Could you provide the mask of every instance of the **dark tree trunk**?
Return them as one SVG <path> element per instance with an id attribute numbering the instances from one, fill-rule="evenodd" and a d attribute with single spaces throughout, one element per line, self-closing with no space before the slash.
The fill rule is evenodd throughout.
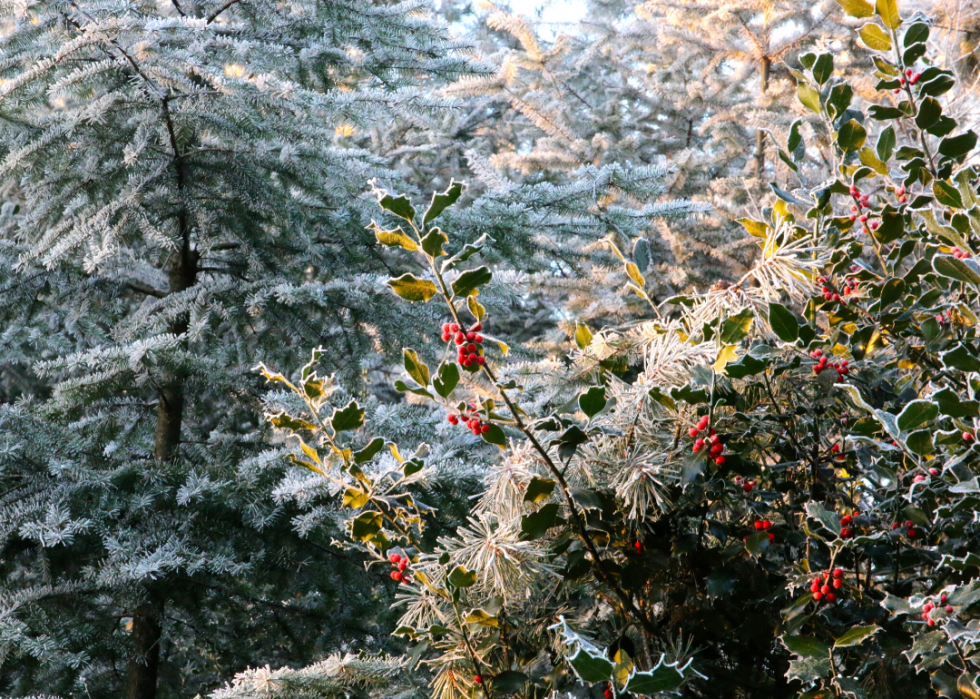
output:
<path id="1" fill-rule="evenodd" d="M 161 632 L 160 626 L 153 608 L 148 605 L 140 605 L 133 614 L 132 625 L 133 654 L 127 664 L 125 699 L 155 699 L 156 694 Z"/>
<path id="2" fill-rule="evenodd" d="M 765 133 L 761 128 L 757 132 L 757 139 L 755 159 L 755 169 L 757 178 L 762 179 L 764 174 L 765 164 Z M 761 79 L 760 85 L 762 94 L 766 93 L 768 89 L 771 61 L 767 56 L 763 56 L 760 67 Z"/>

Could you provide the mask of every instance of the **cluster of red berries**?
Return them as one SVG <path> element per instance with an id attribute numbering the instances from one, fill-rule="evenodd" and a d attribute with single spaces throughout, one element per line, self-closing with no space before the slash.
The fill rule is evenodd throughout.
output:
<path id="1" fill-rule="evenodd" d="M 476 411 L 477 409 L 474 404 L 469 404 L 470 413 L 463 413 L 459 415 L 451 414 L 447 415 L 447 421 L 453 425 L 457 425 L 462 422 L 475 435 L 486 434 L 490 429 L 490 425 L 482 420 Z"/>
<path id="2" fill-rule="evenodd" d="M 754 529 L 761 531 L 768 531 L 772 526 L 771 521 L 767 520 L 758 520 L 754 522 Z M 770 543 L 773 543 L 775 541 L 775 537 L 773 533 L 769 531 L 768 538 Z"/>
<path id="3" fill-rule="evenodd" d="M 827 356 L 823 354 L 822 350 L 818 348 L 810 352 L 809 355 L 812 358 L 817 359 L 817 363 L 813 367 L 813 372 L 818 376 L 828 365 L 837 371 L 839 381 L 849 373 L 849 363 L 845 360 L 835 363 L 829 362 Z"/>
<path id="4" fill-rule="evenodd" d="M 396 568 L 390 573 L 390 577 L 397 582 L 410 582 L 408 569 L 410 568 L 410 560 L 406 557 L 396 553 L 391 553 L 388 557 L 389 562 Z"/>
<path id="5" fill-rule="evenodd" d="M 931 612 L 938 607 L 930 600 L 927 600 L 924 604 L 921 616 L 930 627 L 935 625 L 935 621 L 931 617 Z M 946 605 L 943 610 L 948 614 L 953 614 L 954 610 L 952 606 L 946 604 L 947 600 L 947 596 L 945 593 L 940 596 L 940 604 Z"/>
<path id="6" fill-rule="evenodd" d="M 853 519 L 851 515 L 844 515 L 839 520 L 841 528 L 840 535 L 842 539 L 850 538 L 854 532 L 850 527 L 853 523 Z"/>
<path id="7" fill-rule="evenodd" d="M 966 259 L 971 257 L 971 253 L 968 251 L 962 250 L 958 247 L 952 247 L 951 253 L 955 258 L 960 259 Z"/>
<path id="8" fill-rule="evenodd" d="M 944 311 L 936 314 L 935 318 L 938 324 L 942 325 L 946 323 L 951 322 L 951 316 L 949 311 Z"/>
<path id="9" fill-rule="evenodd" d="M 821 285 L 821 292 L 823 295 L 825 300 L 830 301 L 830 300 L 841 301 L 841 296 L 835 292 L 831 287 L 826 285 L 829 283 L 829 278 L 825 276 L 820 276 L 816 279 Z M 812 352 L 810 356 L 814 356 Z"/>
<path id="10" fill-rule="evenodd" d="M 865 234 L 878 229 L 880 225 L 880 221 L 876 220 L 869 220 L 869 216 L 864 213 L 860 213 L 860 206 L 869 206 L 865 196 L 865 199 L 859 200 L 859 204 L 852 205 L 850 208 L 851 213 L 849 216 L 849 220 L 858 222 L 862 224 L 862 229 Z"/>
<path id="11" fill-rule="evenodd" d="M 844 461 L 846 457 L 844 454 L 840 453 L 841 447 L 838 443 L 834 443 L 831 447 L 831 452 L 836 455 L 836 459 L 839 461 Z"/>
<path id="12" fill-rule="evenodd" d="M 843 579 L 844 571 L 840 568 L 836 568 L 832 571 L 828 571 L 816 577 L 812 580 L 810 587 L 814 601 L 835 602 L 838 596 L 843 596 Z"/>
<path id="13" fill-rule="evenodd" d="M 918 483 L 926 480 L 926 475 L 919 473 L 913 478 L 913 482 Z M 938 469 L 933 467 L 928 469 L 928 471 L 931 476 L 937 476 L 941 473 Z"/>
<path id="14" fill-rule="evenodd" d="M 905 521 L 902 525 L 896 522 L 892 524 L 892 529 L 895 530 L 899 529 L 901 527 L 905 527 L 907 536 L 912 539 L 916 538 L 917 534 L 912 521 Z"/>
<path id="15" fill-rule="evenodd" d="M 849 194 L 855 201 L 855 205 L 852 209 L 852 211 L 858 211 L 864 208 L 870 208 L 869 196 L 866 194 L 862 194 L 856 185 L 851 185 L 849 189 Z"/>
<path id="16" fill-rule="evenodd" d="M 707 438 L 697 438 L 692 447 L 692 452 L 698 452 L 707 447 L 709 456 L 718 466 L 722 465 L 726 462 L 726 458 L 723 454 L 725 448 L 715 430 L 711 429 L 708 434 Z M 698 423 L 702 430 L 707 427 L 706 416 Z M 696 436 L 700 430 L 692 429 L 688 431 L 691 436 Z"/>
<path id="17" fill-rule="evenodd" d="M 464 367 L 475 365 L 481 366 L 485 364 L 485 357 L 479 354 L 484 337 L 479 333 L 482 329 L 482 324 L 478 322 L 465 331 L 456 323 L 444 323 L 442 330 L 442 340 L 446 342 L 453 341 L 458 347 L 458 354 L 457 361 Z"/>
<path id="18" fill-rule="evenodd" d="M 756 484 L 756 479 L 747 479 L 743 480 L 742 476 L 736 475 L 733 480 L 736 485 L 740 485 L 746 493 L 752 492 Z"/>
<path id="19" fill-rule="evenodd" d="M 894 188 L 894 194 L 898 197 L 898 203 L 906 203 L 907 199 L 907 189 L 903 186 L 898 186 Z"/>

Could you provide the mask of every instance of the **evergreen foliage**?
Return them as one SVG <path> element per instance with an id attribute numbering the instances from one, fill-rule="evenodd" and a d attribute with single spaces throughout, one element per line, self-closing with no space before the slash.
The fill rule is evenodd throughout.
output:
<path id="1" fill-rule="evenodd" d="M 847 0 L 843 6 L 881 39 L 872 49 L 879 99 L 862 105 L 828 53 L 804 53 L 792 68 L 798 100 L 830 131 L 833 178 L 813 187 L 775 188 L 779 198 L 763 218 L 743 221 L 761 247 L 752 268 L 732 283 L 671 299 L 669 315 L 593 332 L 582 326 L 564 362 L 511 372 L 496 327 L 497 311 L 478 293 L 494 276 L 476 257 L 462 265 L 462 244 L 445 225 L 445 249 L 428 246 L 433 217 L 394 197 L 381 200 L 420 248 L 413 285 L 391 284 L 401 300 L 445 307 L 438 364 L 429 365 L 412 347 L 403 349 L 405 376 L 395 387 L 444 411 L 450 424 L 500 448 L 467 524 L 430 545 L 420 540 L 431 512 L 424 504 L 425 481 L 438 470 L 426 445 L 410 451 L 373 434 L 356 402 L 337 401 L 317 371 L 319 351 L 294 380 L 261 366 L 265 378 L 287 389 L 270 403 L 267 418 L 293 446 L 292 460 L 330 485 L 346 515 L 347 548 L 400 584 L 401 618 L 393 633 L 409 640 L 402 691 L 446 699 L 505 696 L 872 697 L 972 697 L 980 691 L 980 536 L 975 515 L 980 491 L 977 392 L 980 271 L 974 256 L 980 229 L 980 170 L 974 163 L 978 136 L 945 114 L 940 99 L 954 87 L 954 71 L 928 65 L 928 23 L 902 16 L 893 0 Z M 777 155 L 791 169 L 822 153 L 822 144 L 808 144 L 794 127 Z M 257 688 L 250 673 L 225 692 L 236 697 L 280 696 L 276 682 Z M 369 680 L 363 669 L 351 673 L 352 686 L 324 688 L 327 697 Z"/>

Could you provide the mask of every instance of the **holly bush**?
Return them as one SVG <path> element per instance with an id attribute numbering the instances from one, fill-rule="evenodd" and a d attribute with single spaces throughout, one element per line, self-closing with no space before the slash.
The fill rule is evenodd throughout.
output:
<path id="1" fill-rule="evenodd" d="M 293 380 L 262 366 L 267 378 L 287 388 L 270 400 L 269 421 L 295 445 L 289 458 L 326 481 L 346 524 L 346 547 L 389 574 L 403 615 L 393 634 L 404 639 L 410 676 L 428 678 L 435 697 L 680 695 L 695 697 L 977 697 L 980 656 L 980 452 L 975 441 L 980 413 L 980 339 L 977 332 L 980 273 L 973 247 L 980 232 L 980 169 L 968 161 L 978 139 L 943 111 L 942 96 L 954 86 L 953 72 L 927 64 L 928 22 L 903 20 L 893 0 L 840 0 L 845 12 L 868 21 L 859 31 L 873 61 L 880 101 L 860 105 L 829 54 L 801 56 L 797 95 L 822 141 L 804 142 L 804 119 L 795 123 L 778 157 L 799 180 L 779 188 L 764 220 L 742 220 L 761 245 L 756 263 L 739 279 L 657 304 L 647 293 L 643 273 L 614 236 L 607 240 L 631 279 L 626 290 L 649 301 L 651 317 L 597 331 L 572 323 L 567 355 L 532 365 L 510 361 L 506 338 L 493 335 L 495 309 L 482 306 L 479 291 L 493 282 L 493 270 L 477 263 L 490 238 L 463 244 L 434 223 L 463 193 L 456 183 L 419 212 L 406 197 L 382 192 L 378 243 L 403 249 L 419 269 L 390 280 L 394 303 L 443 304 L 446 322 L 431 329 L 428 346 L 404 349 L 405 376 L 395 387 L 447 416 L 444 434 L 463 432 L 499 451 L 465 527 L 422 539 L 433 512 L 423 501 L 433 470 L 430 443 L 406 448 L 369 433 L 357 401 L 333 404 L 333 381 L 316 374 L 318 352 Z M 819 156 L 832 165 L 832 178 L 807 187 L 803 164 Z"/>

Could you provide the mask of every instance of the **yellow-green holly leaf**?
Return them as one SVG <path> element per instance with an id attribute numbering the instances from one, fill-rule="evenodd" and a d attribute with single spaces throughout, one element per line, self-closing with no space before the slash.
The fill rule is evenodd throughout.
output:
<path id="1" fill-rule="evenodd" d="M 862 40 L 869 49 L 884 52 L 891 50 L 892 46 L 890 37 L 883 29 L 876 24 L 870 23 L 865 25 L 859 30 L 859 34 Z"/>
<path id="2" fill-rule="evenodd" d="M 389 279 L 387 283 L 398 296 L 410 302 L 426 302 L 438 292 L 434 283 L 428 280 L 420 279 L 408 273 L 404 273 L 401 277 Z"/>
<path id="3" fill-rule="evenodd" d="M 886 27 L 892 30 L 898 29 L 902 22 L 898 8 L 898 0 L 876 0 L 876 13 L 881 17 L 882 21 Z"/>

